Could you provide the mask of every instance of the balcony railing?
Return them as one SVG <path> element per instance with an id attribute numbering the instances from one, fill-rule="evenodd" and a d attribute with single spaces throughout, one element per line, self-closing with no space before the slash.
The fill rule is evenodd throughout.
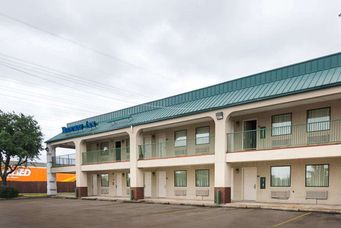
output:
<path id="1" fill-rule="evenodd" d="M 82 163 L 83 165 L 94 164 L 107 163 L 114 162 L 129 161 L 130 158 L 129 154 L 129 147 L 125 147 L 123 148 L 117 148 L 105 150 L 90 151 L 84 152 L 82 154 Z"/>
<path id="2" fill-rule="evenodd" d="M 180 140 L 167 142 L 148 144 L 144 144 L 139 146 L 139 159 L 142 160 L 147 159 L 162 158 L 177 157 L 193 155 L 199 155 L 214 154 L 214 138 L 206 137 L 201 137 L 201 138 L 189 140 L 190 139 L 184 140 Z"/>
<path id="3" fill-rule="evenodd" d="M 230 133 L 227 134 L 228 152 L 235 152 L 255 150 L 277 149 L 282 148 L 297 147 L 330 144 L 341 143 L 341 120 L 336 120 L 332 121 L 327 121 L 296 125 L 271 128 L 261 128 L 254 130 L 240 132 Z"/>
<path id="4" fill-rule="evenodd" d="M 55 167 L 60 167 L 71 166 L 75 166 L 75 155 L 74 153 L 72 154 L 63 155 L 52 157 L 52 166 Z"/>

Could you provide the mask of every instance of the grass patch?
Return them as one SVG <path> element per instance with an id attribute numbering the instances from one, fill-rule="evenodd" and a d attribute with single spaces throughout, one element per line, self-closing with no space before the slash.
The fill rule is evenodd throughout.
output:
<path id="1" fill-rule="evenodd" d="M 47 193 L 21 193 L 20 192 L 19 197 L 27 197 L 34 198 L 38 197 L 36 198 L 43 197 L 47 197 Z"/>

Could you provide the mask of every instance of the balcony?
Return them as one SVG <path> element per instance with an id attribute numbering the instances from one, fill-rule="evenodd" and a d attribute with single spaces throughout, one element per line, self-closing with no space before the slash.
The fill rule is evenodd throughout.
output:
<path id="1" fill-rule="evenodd" d="M 179 157 L 184 156 L 201 155 L 214 154 L 214 138 L 206 137 L 203 137 L 195 139 L 180 140 L 167 142 L 148 144 L 144 144 L 139 146 L 139 159 L 142 160 L 151 159 L 164 158 Z"/>
<path id="2" fill-rule="evenodd" d="M 52 167 L 62 167 L 71 166 L 75 166 L 75 153 L 71 154 L 56 156 L 52 157 Z"/>
<path id="3" fill-rule="evenodd" d="M 126 147 L 122 148 L 117 148 L 105 150 L 90 151 L 84 152 L 82 154 L 82 164 L 85 165 L 93 164 L 110 163 L 116 162 L 129 161 L 130 158 L 129 147 Z"/>
<path id="4" fill-rule="evenodd" d="M 332 121 L 325 121 L 306 124 L 287 126 L 272 128 L 259 128 L 255 130 L 231 133 L 227 133 L 228 152 L 237 152 L 257 150 L 279 149 L 284 148 L 309 146 L 334 144 L 341 143 L 341 120 L 336 120 Z"/>

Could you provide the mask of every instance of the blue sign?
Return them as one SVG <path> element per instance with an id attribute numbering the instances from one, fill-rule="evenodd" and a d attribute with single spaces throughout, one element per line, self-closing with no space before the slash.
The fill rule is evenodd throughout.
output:
<path id="1" fill-rule="evenodd" d="M 68 127 L 62 127 L 62 133 L 69 133 L 71 132 L 83 130 L 85 128 L 93 128 L 97 126 L 98 124 L 94 121 L 88 122 L 88 121 L 84 124 L 79 124 L 74 126 Z"/>

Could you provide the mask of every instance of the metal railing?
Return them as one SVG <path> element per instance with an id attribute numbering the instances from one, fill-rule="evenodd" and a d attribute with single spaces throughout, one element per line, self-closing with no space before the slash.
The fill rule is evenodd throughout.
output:
<path id="1" fill-rule="evenodd" d="M 192 155 L 197 155 L 214 154 L 214 138 L 210 137 L 202 137 L 195 139 L 180 140 L 174 141 L 175 140 L 160 143 L 144 144 L 139 146 L 139 158 L 140 160 L 157 158 L 178 157 Z"/>
<path id="2" fill-rule="evenodd" d="M 129 147 L 125 147 L 121 148 L 117 148 L 105 150 L 87 151 L 82 153 L 82 163 L 83 165 L 94 164 L 106 163 L 110 162 L 114 162 L 129 161 L 130 159 Z"/>
<path id="3" fill-rule="evenodd" d="M 60 167 L 71 166 L 75 166 L 75 153 L 71 153 L 73 154 L 61 155 L 52 157 L 52 166 L 55 167 Z"/>
<path id="4" fill-rule="evenodd" d="M 327 121 L 280 127 L 270 128 L 261 128 L 254 130 L 240 132 L 230 133 L 227 134 L 228 152 L 236 152 L 254 150 L 260 150 L 284 148 L 328 144 L 341 143 L 341 120 L 335 120 L 333 121 Z"/>

